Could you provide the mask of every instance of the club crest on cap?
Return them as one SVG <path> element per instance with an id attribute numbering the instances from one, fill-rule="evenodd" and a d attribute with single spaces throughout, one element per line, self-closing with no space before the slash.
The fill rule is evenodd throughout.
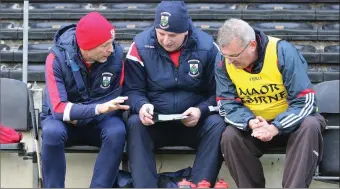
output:
<path id="1" fill-rule="evenodd" d="M 162 12 L 161 14 L 160 25 L 159 23 L 160 28 L 165 29 L 167 29 L 169 26 L 169 19 L 171 15 L 170 13 L 166 12 Z"/>
<path id="2" fill-rule="evenodd" d="M 115 39 L 115 30 L 113 29 L 111 30 L 110 31 L 110 32 L 112 36 L 113 39 Z"/>

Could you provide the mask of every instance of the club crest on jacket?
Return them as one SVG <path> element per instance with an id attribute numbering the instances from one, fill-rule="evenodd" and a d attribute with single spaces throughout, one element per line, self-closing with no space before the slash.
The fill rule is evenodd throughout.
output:
<path id="1" fill-rule="evenodd" d="M 100 86 L 101 88 L 106 89 L 110 87 L 112 76 L 113 74 L 109 72 L 106 72 L 102 73 L 102 82 Z"/>
<path id="2" fill-rule="evenodd" d="M 199 60 L 190 60 L 188 61 L 189 65 L 189 72 L 188 74 L 192 77 L 196 77 L 200 74 L 199 71 L 199 62 L 200 64 Z"/>

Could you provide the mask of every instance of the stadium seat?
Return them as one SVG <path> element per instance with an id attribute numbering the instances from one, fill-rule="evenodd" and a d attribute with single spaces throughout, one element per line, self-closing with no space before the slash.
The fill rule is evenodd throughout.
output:
<path id="1" fill-rule="evenodd" d="M 125 42 L 119 42 L 120 45 L 123 49 L 123 53 L 124 53 L 123 57 L 125 57 L 132 43 L 132 41 L 129 41 Z"/>
<path id="2" fill-rule="evenodd" d="M 262 4 L 251 4 L 247 5 L 245 10 L 243 11 L 242 18 L 246 20 L 314 20 L 315 18 L 315 12 L 311 7 L 309 4 L 272 4 L 264 3 Z"/>
<path id="3" fill-rule="evenodd" d="M 54 38 L 54 36 L 57 30 L 66 25 L 73 24 L 77 22 L 66 22 L 50 21 L 46 22 L 44 21 L 42 22 L 29 22 L 29 26 L 28 37 L 30 40 L 53 40 Z M 18 38 L 21 39 L 23 34 L 21 29 L 18 34 Z"/>
<path id="4" fill-rule="evenodd" d="M 222 26 L 223 22 L 219 21 L 221 22 L 217 22 L 211 21 L 212 22 L 204 21 L 195 21 L 194 23 L 195 27 L 200 29 L 208 33 L 214 37 L 216 39 L 218 33 L 218 29 Z"/>
<path id="5" fill-rule="evenodd" d="M 38 43 L 36 44 L 28 44 L 28 61 L 31 62 L 41 62 L 41 63 L 45 62 L 47 56 L 50 49 L 53 45 L 53 43 Z M 22 51 L 23 47 L 24 46 L 20 45 L 17 51 L 14 51 L 14 62 L 18 62 L 22 61 Z"/>
<path id="6" fill-rule="evenodd" d="M 276 37 L 287 40 L 317 40 L 317 29 L 313 25 L 309 23 L 293 22 L 260 22 L 256 23 L 251 23 L 250 25 L 263 31 L 267 34 Z"/>
<path id="7" fill-rule="evenodd" d="M 28 76 L 28 81 L 33 82 L 35 81 L 40 82 L 45 82 L 45 77 L 44 66 L 43 64 L 37 65 L 36 65 L 29 63 L 27 72 Z M 9 69 L 9 78 L 20 80 L 22 77 L 22 65 L 20 64 L 15 67 L 16 68 Z"/>
<path id="8" fill-rule="evenodd" d="M 0 19 L 22 19 L 22 10 L 18 3 L 0 3 L 0 10 L 1 14 L 0 15 Z"/>
<path id="9" fill-rule="evenodd" d="M 339 4 L 329 4 L 327 5 L 323 5 L 318 9 L 316 11 L 316 20 L 335 20 L 333 21 L 339 20 Z"/>
<path id="10" fill-rule="evenodd" d="M 325 24 L 319 29 L 318 34 L 318 40 L 324 40 L 339 41 L 339 23 L 333 24 L 333 23 L 331 24 Z"/>
<path id="11" fill-rule="evenodd" d="M 187 6 L 190 16 L 193 20 L 225 20 L 229 18 L 241 18 L 241 12 L 240 5 L 238 4 L 234 4 L 218 3 L 220 4 L 212 3 L 188 3 Z"/>
<path id="12" fill-rule="evenodd" d="M 338 64 L 340 63 L 339 61 L 339 57 L 340 47 L 339 45 L 328 45 L 330 46 L 325 46 L 324 49 L 324 53 L 321 54 L 321 62 L 327 63 L 331 63 Z"/>
<path id="13" fill-rule="evenodd" d="M 0 78 L 9 78 L 9 71 L 6 65 L 2 64 L 0 64 Z"/>
<path id="14" fill-rule="evenodd" d="M 14 22 L 2 21 L 0 23 L 1 32 L 0 33 L 0 39 L 3 40 L 14 40 L 18 38 L 17 28 Z"/>
<path id="15" fill-rule="evenodd" d="M 38 122 L 39 124 L 34 125 L 33 129 L 33 133 L 36 133 L 32 136 L 36 142 L 36 148 L 35 155 L 38 157 L 39 161 L 35 164 L 34 165 L 33 169 L 38 171 L 39 172 L 43 171 L 42 170 L 40 166 L 41 164 L 40 158 L 41 156 L 40 152 L 42 139 L 40 134 L 39 133 L 39 128 L 41 128 L 41 124 L 40 117 L 38 117 Z M 93 146 L 82 145 L 79 145 L 75 146 L 65 146 L 65 153 L 98 153 L 100 149 L 99 147 Z M 128 165 L 128 159 L 126 151 L 126 146 L 125 144 L 124 151 L 122 158 L 122 170 L 127 171 L 129 170 Z M 34 175 L 34 186 L 38 186 L 43 189 L 43 183 L 40 181 L 43 179 L 42 176 L 38 177 Z M 123 114 L 123 118 L 126 122 L 126 118 L 127 112 Z"/>
<path id="16" fill-rule="evenodd" d="M 324 72 L 324 81 L 329 81 L 336 80 L 340 78 L 339 70 L 335 71 Z"/>
<path id="17" fill-rule="evenodd" d="M 1 62 L 12 62 L 13 60 L 13 52 L 9 46 L 5 44 L 0 44 L 0 56 Z"/>
<path id="18" fill-rule="evenodd" d="M 129 20 L 127 19 L 134 20 L 138 19 L 143 20 L 152 20 L 154 19 L 154 15 L 155 9 L 157 5 L 156 3 L 108 3 L 100 5 L 99 10 L 101 13 L 109 19 L 114 20 Z"/>
<path id="19" fill-rule="evenodd" d="M 35 123 L 35 119 L 31 118 L 34 113 L 34 108 L 33 101 L 30 100 L 31 93 L 29 91 L 27 84 L 19 80 L 15 80 L 6 78 L 0 78 L 0 117 L 1 123 L 5 126 L 10 127 L 14 129 L 19 132 L 27 132 L 31 130 Z M 2 144 L 0 145 L 1 153 L 17 153 L 25 159 L 32 159 L 33 163 L 37 160 L 32 153 L 28 153 L 26 144 L 23 142 L 18 142 L 20 143 Z"/>
<path id="20" fill-rule="evenodd" d="M 315 71 L 308 71 L 308 76 L 311 82 L 312 83 L 316 84 L 324 81 L 324 77 L 323 72 Z"/>
<path id="21" fill-rule="evenodd" d="M 121 21 L 119 22 L 112 22 L 113 26 L 114 25 L 116 32 L 116 38 L 120 40 L 132 40 L 135 35 L 141 32 L 145 29 L 151 27 L 153 24 L 153 22 L 149 21 Z"/>
<path id="22" fill-rule="evenodd" d="M 317 53 L 316 51 L 316 47 L 315 47 L 311 45 L 295 45 L 296 49 L 299 50 L 305 59 L 308 63 L 320 63 L 320 53 Z"/>
<path id="23" fill-rule="evenodd" d="M 339 180 L 340 171 L 339 162 L 339 138 L 340 134 L 339 130 L 340 126 L 339 117 L 340 110 L 339 109 L 339 80 L 335 80 L 331 81 L 328 81 L 317 84 L 314 88 L 315 89 L 318 101 L 318 110 L 325 118 L 327 122 L 327 126 L 325 131 L 323 132 L 324 146 L 323 157 L 318 169 L 314 178 L 320 180 Z"/>
<path id="24" fill-rule="evenodd" d="M 46 20 L 50 19 L 57 20 L 67 19 L 71 20 L 75 19 L 79 19 L 87 13 L 94 10 L 92 7 L 92 4 L 84 3 L 32 3 L 31 6 L 34 7 L 31 11 L 30 9 L 30 16 L 29 14 L 30 19 L 42 20 Z"/>

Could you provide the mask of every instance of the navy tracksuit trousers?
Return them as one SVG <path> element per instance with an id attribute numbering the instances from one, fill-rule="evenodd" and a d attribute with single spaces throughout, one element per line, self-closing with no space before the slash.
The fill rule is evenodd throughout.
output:
<path id="1" fill-rule="evenodd" d="M 64 149 L 65 146 L 80 145 L 88 145 L 101 147 L 96 161 L 90 188 L 111 188 L 115 181 L 119 168 L 124 147 L 126 134 L 125 126 L 121 118 L 111 116 L 107 116 L 102 120 L 97 123 L 80 127 L 76 127 L 70 124 L 55 119 L 51 116 L 47 116 L 42 122 L 42 167 L 44 183 L 44 187 L 49 188 L 64 188 L 65 186 L 66 163 Z"/>
<path id="2" fill-rule="evenodd" d="M 192 171 L 191 180 L 196 184 L 205 178 L 212 183 L 215 183 L 218 174 L 223 160 L 220 150 L 220 142 L 221 136 L 225 128 L 225 123 L 221 117 L 217 114 L 208 116 L 206 119 L 200 122 L 194 127 L 186 127 L 180 121 L 166 122 L 160 122 L 150 126 L 144 126 L 141 122 L 137 114 L 133 114 L 128 120 L 127 126 L 128 138 L 128 152 L 130 169 L 132 174 L 134 187 L 141 188 L 157 188 L 157 173 L 155 159 L 153 151 L 158 148 L 165 146 L 173 146 L 186 145 L 198 149 Z"/>

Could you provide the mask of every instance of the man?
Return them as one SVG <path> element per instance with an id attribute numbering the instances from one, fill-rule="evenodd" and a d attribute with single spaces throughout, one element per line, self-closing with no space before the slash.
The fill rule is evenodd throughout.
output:
<path id="1" fill-rule="evenodd" d="M 60 188 L 64 187 L 66 167 L 64 150 L 64 146 L 75 145 L 88 145 L 101 147 L 95 164 L 94 171 L 90 187 L 101 188 L 112 187 L 118 172 L 125 141 L 126 131 L 118 110 L 126 110 L 130 107 L 122 104 L 128 97 L 119 97 L 122 91 L 123 74 L 122 69 L 123 54 L 122 49 L 114 40 L 115 36 L 114 28 L 103 16 L 96 12 L 91 12 L 80 19 L 77 25 L 70 25 L 63 28 L 58 31 L 55 38 L 55 44 L 47 58 L 45 67 L 46 87 L 44 94 L 43 112 L 41 116 L 42 120 L 42 163 L 44 187 Z"/>
<path id="2" fill-rule="evenodd" d="M 214 68 L 214 63 L 218 48 L 214 44 L 211 36 L 195 28 L 189 17 L 184 1 L 163 1 L 156 7 L 154 26 L 137 35 L 134 40 L 127 55 L 126 62 L 124 90 L 129 99 L 127 103 L 131 108 L 131 115 L 128 120 L 127 126 L 128 138 L 128 152 L 134 187 L 144 187 L 153 188 L 157 187 L 157 175 L 154 150 L 163 146 L 173 145 L 171 146 L 186 145 L 197 149 L 196 159 L 193 166 L 191 180 L 196 184 L 204 178 L 213 183 L 219 171 L 222 160 L 219 145 L 220 138 L 225 126 L 223 119 L 217 114 L 213 114 L 215 104 L 216 106 Z M 188 117 L 180 121 L 160 122 L 154 122 L 155 113 L 164 114 L 181 114 Z"/>
<path id="3" fill-rule="evenodd" d="M 323 118 L 317 112 L 315 92 L 307 75 L 307 63 L 295 47 L 286 41 L 271 37 L 258 30 L 254 30 L 246 22 L 236 19 L 230 19 L 219 29 L 218 38 L 218 43 L 221 48 L 221 53 L 216 58 L 216 80 L 217 96 L 220 114 L 229 125 L 223 133 L 221 143 L 221 150 L 228 168 L 237 186 L 242 188 L 251 187 L 265 187 L 265 180 L 261 163 L 259 159 L 268 147 L 279 145 L 286 145 L 286 158 L 282 186 L 286 188 L 298 187 L 302 188 L 310 185 L 315 169 L 322 156 L 322 148 L 323 142 L 321 131 L 325 125 Z"/>

